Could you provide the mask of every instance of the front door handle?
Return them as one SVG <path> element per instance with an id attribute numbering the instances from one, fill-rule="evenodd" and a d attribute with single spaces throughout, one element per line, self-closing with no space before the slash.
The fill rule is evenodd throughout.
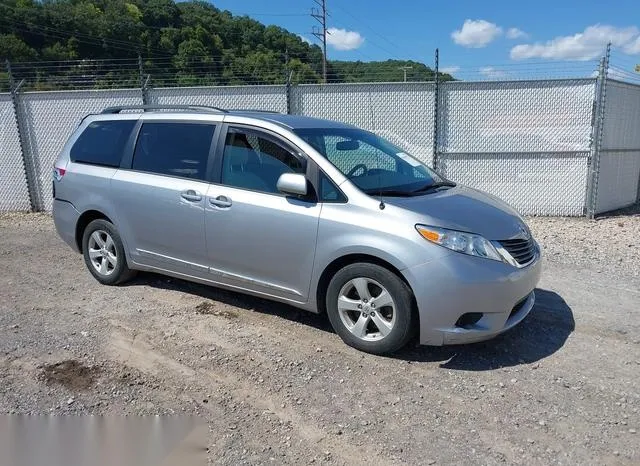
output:
<path id="1" fill-rule="evenodd" d="M 214 198 L 210 198 L 209 200 L 212 205 L 218 207 L 223 208 L 227 208 L 231 207 L 232 203 L 231 199 L 223 195 L 221 195 Z"/>
<path id="2" fill-rule="evenodd" d="M 181 193 L 181 197 L 186 200 L 190 202 L 198 202 L 202 200 L 202 195 L 196 191 L 191 189 L 180 192 Z"/>

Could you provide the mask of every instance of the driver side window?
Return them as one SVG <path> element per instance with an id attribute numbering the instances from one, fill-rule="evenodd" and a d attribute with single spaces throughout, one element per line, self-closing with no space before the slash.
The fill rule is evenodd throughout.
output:
<path id="1" fill-rule="evenodd" d="M 279 143 L 275 142 L 273 138 L 255 131 L 245 130 L 241 128 L 230 128 L 226 136 L 222 167 L 222 183 L 229 186 L 270 193 L 278 194 L 277 181 L 282 173 L 305 173 L 305 165 L 304 160 L 300 158 L 289 149 Z"/>
<path id="2" fill-rule="evenodd" d="M 326 157 L 341 171 L 346 174 L 350 173 L 353 169 L 355 176 L 364 172 L 379 170 L 396 171 L 398 167 L 395 159 L 379 149 L 361 140 L 357 140 L 358 147 L 349 147 L 348 141 L 353 141 L 346 137 L 335 135 L 327 135 L 325 139 Z M 364 166 L 360 169 L 355 169 L 359 166 Z"/>

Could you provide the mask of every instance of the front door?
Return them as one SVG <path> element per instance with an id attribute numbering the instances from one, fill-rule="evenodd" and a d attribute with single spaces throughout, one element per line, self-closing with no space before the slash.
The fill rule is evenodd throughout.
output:
<path id="1" fill-rule="evenodd" d="M 211 280 L 265 294 L 303 302 L 307 300 L 314 259 L 318 224 L 321 205 L 314 199 L 288 197 L 278 192 L 276 185 L 279 176 L 286 172 L 306 173 L 307 159 L 294 150 L 285 142 L 271 134 L 259 130 L 236 127 L 229 127 L 225 138 L 218 183 L 210 185 L 205 208 L 205 227 Z"/>
<path id="2" fill-rule="evenodd" d="M 119 221 L 118 227 L 123 231 L 123 236 L 128 242 L 127 247 L 133 260 L 140 264 L 190 275 L 207 276 L 204 218 L 206 195 L 209 185 L 206 180 L 211 148 L 216 126 L 208 122 L 170 121 L 147 121 L 142 124 L 130 167 L 118 170 L 112 181 L 112 188 L 115 198 Z"/>

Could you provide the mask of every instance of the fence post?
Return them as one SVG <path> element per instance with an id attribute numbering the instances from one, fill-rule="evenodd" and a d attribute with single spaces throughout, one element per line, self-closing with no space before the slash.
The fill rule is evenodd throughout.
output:
<path id="1" fill-rule="evenodd" d="M 438 158 L 438 128 L 439 96 L 439 50 L 440 49 L 436 48 L 435 53 L 435 75 L 434 82 L 435 80 L 434 99 L 433 122 L 433 159 L 432 164 L 434 169 L 438 170 L 439 161 Z"/>
<path id="2" fill-rule="evenodd" d="M 291 114 L 292 103 L 291 102 L 291 86 L 293 74 L 293 70 L 290 70 L 289 65 L 289 57 L 288 48 L 285 48 L 284 62 L 285 80 L 285 90 L 286 106 L 286 110 L 287 114 Z"/>
<path id="3" fill-rule="evenodd" d="M 596 94 L 592 112 L 592 123 L 589 160 L 589 165 L 587 185 L 586 207 L 585 212 L 587 217 L 593 219 L 596 213 L 599 175 L 600 167 L 601 145 L 604 127 L 606 95 L 606 86 L 609 62 L 611 43 L 608 43 L 605 56 L 600 61 L 599 71 L 596 83 Z"/>
<path id="4" fill-rule="evenodd" d="M 285 85 L 286 103 L 286 110 L 287 114 L 292 114 L 292 82 L 293 70 L 287 72 Z"/>
<path id="5" fill-rule="evenodd" d="M 25 131 L 19 99 L 19 93 L 20 89 L 24 83 L 24 78 L 16 85 L 12 72 L 10 61 L 7 59 L 5 63 L 9 81 L 10 92 L 14 116 L 16 123 L 19 142 L 23 165 L 24 174 L 27 185 L 30 209 L 33 212 L 40 210 L 38 183 L 35 175 L 36 169 L 31 160 L 28 149 L 26 146 Z"/>
<path id="6" fill-rule="evenodd" d="M 138 53 L 138 59 L 139 81 L 139 85 L 141 92 L 141 96 L 143 105 L 149 105 L 148 90 L 148 83 L 150 75 L 145 76 L 144 71 L 142 56 Z"/>
<path id="7" fill-rule="evenodd" d="M 640 175 L 639 173 L 637 188 L 636 204 L 639 205 L 640 205 Z"/>

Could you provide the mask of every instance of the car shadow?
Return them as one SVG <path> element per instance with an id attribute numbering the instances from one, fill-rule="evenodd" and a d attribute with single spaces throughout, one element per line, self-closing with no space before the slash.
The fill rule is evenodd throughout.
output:
<path id="1" fill-rule="evenodd" d="M 224 304 L 251 311 L 270 315 L 297 322 L 328 333 L 334 333 L 330 323 L 325 316 L 305 311 L 286 304 L 273 301 L 254 296 L 175 278 L 148 272 L 139 272 L 134 279 L 120 286 L 137 286 L 142 285 L 188 293 L 198 296 L 204 299 L 216 301 Z"/>
<path id="2" fill-rule="evenodd" d="M 403 349 L 387 358 L 415 362 L 441 362 L 440 367 L 455 370 L 480 371 L 533 363 L 553 354 L 560 349 L 575 328 L 575 324 L 572 311 L 562 297 L 553 291 L 536 288 L 536 303 L 529 315 L 516 327 L 488 341 L 465 345 L 436 347 L 418 345 L 415 341 Z M 291 306 L 244 294 L 151 273 L 138 273 L 136 278 L 122 286 L 138 286 L 143 285 L 189 293 L 200 297 L 243 309 L 270 315 L 297 322 L 327 333 L 335 333 L 326 316 L 304 311 Z"/>
<path id="3" fill-rule="evenodd" d="M 440 367 L 453 370 L 482 371 L 533 363 L 551 355 L 561 348 L 575 328 L 575 323 L 572 310 L 560 295 L 552 291 L 536 288 L 536 303 L 529 315 L 518 325 L 510 330 L 488 341 L 465 345 L 434 347 L 419 346 L 415 344 L 395 354 L 394 357 L 408 361 L 419 362 L 441 362 Z"/>

